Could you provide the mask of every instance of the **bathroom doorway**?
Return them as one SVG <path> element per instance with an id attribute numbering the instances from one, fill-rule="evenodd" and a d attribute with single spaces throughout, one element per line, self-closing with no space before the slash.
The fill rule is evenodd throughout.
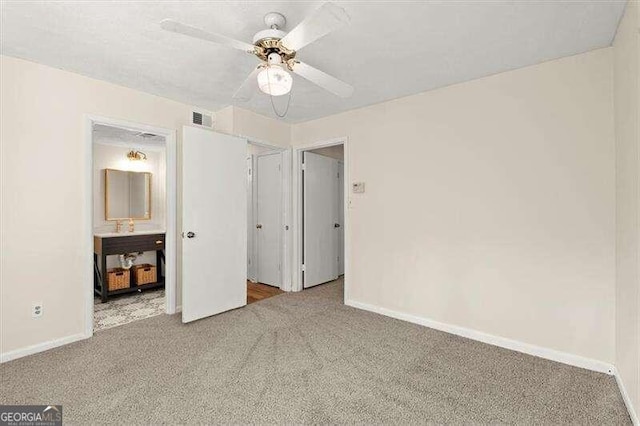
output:
<path id="1" fill-rule="evenodd" d="M 87 304 L 87 335 L 164 313 L 176 313 L 175 268 L 175 138 L 173 131 L 105 119 L 95 118 L 88 121 L 90 145 L 91 235 L 93 251 L 91 294 Z"/>

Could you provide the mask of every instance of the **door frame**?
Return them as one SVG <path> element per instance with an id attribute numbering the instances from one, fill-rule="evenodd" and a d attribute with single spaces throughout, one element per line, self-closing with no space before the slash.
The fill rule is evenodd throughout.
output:
<path id="1" fill-rule="evenodd" d="M 259 146 L 280 152 L 282 156 L 281 169 L 282 167 L 281 198 L 281 221 L 280 246 L 281 250 L 280 257 L 281 266 L 280 275 L 280 289 L 287 292 L 292 291 L 291 267 L 292 245 L 292 240 L 291 236 L 293 227 L 291 223 L 292 212 L 291 181 L 292 156 L 290 147 L 284 147 L 250 137 L 242 136 L 246 138 L 248 144 Z M 252 185 L 251 192 L 252 204 L 251 208 L 252 220 L 257 209 L 257 182 L 255 179 L 257 168 L 257 157 L 260 155 L 252 155 L 252 166 L 253 174 L 251 184 Z M 252 262 L 256 262 L 257 252 L 257 231 L 253 225 L 247 232 L 251 232 L 254 245 L 250 248 Z"/>
<path id="2" fill-rule="evenodd" d="M 349 215 L 350 197 L 349 184 L 350 180 L 349 159 L 349 146 L 347 137 L 340 137 L 327 140 L 322 140 L 298 146 L 293 149 L 293 173 L 294 175 L 293 196 L 294 204 L 293 213 L 295 220 L 294 234 L 293 269 L 292 291 L 303 291 L 302 274 L 303 226 L 302 215 L 303 198 L 302 177 L 302 160 L 303 152 L 337 145 L 343 145 L 344 159 L 344 197 L 343 202 L 344 224 L 344 260 L 345 264 L 344 283 L 344 300 L 350 300 L 349 285 L 351 276 L 350 259 L 351 246 L 350 239 L 350 219 Z"/>
<path id="3" fill-rule="evenodd" d="M 338 267 L 338 276 L 345 275 L 345 264 L 346 266 L 345 259 L 345 231 L 344 224 L 345 218 L 344 211 L 343 209 L 341 228 L 342 237 L 341 242 L 341 247 L 339 247 L 339 254 L 341 258 L 342 268 Z M 342 186 L 342 197 L 343 203 L 346 196 L 345 191 L 345 162 L 343 157 L 343 160 L 339 160 L 338 163 L 342 168 L 341 172 L 342 176 L 341 175 L 343 185 Z"/>
<path id="4" fill-rule="evenodd" d="M 166 224 L 165 235 L 165 314 L 175 314 L 177 307 L 177 259 L 176 255 L 177 243 L 177 145 L 176 130 L 95 115 L 84 114 L 85 128 L 85 146 L 84 199 L 83 216 L 85 220 L 84 243 L 84 257 L 87 268 L 84 272 L 85 292 L 85 327 L 84 334 L 86 338 L 93 337 L 94 301 L 93 233 L 94 226 L 93 221 L 93 128 L 95 124 L 103 125 L 141 132 L 148 132 L 163 136 L 165 140 L 166 158 L 166 212 L 165 216 Z"/>

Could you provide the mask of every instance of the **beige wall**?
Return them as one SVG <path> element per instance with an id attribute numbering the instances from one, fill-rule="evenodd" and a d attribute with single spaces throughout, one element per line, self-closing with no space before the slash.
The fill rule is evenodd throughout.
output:
<path id="1" fill-rule="evenodd" d="M 365 194 L 350 194 L 351 284 L 348 299 L 610 363 L 614 362 L 615 185 L 611 49 L 602 49 L 292 126 L 292 142 L 297 145 L 348 136 L 351 180 L 366 182 Z"/>
<path id="2" fill-rule="evenodd" d="M 637 2 L 629 2 L 614 41 L 614 67 L 615 121 L 617 161 L 617 252 L 616 343 L 616 367 L 636 413 L 640 413 L 640 238 L 640 62 L 640 38 L 638 31 L 640 24 L 640 8 Z"/>
<path id="3" fill-rule="evenodd" d="M 223 133 L 229 134 L 233 134 L 233 126 L 234 124 L 233 119 L 235 106 L 228 106 L 214 113 L 214 127 L 216 131 Z"/>
<path id="4" fill-rule="evenodd" d="M 283 147 L 289 147 L 291 140 L 291 128 L 288 123 L 268 117 L 263 116 L 241 108 L 233 106 L 229 106 L 215 113 L 215 129 L 220 132 L 242 136 L 248 139 L 252 139 L 258 142 L 265 142 Z"/>

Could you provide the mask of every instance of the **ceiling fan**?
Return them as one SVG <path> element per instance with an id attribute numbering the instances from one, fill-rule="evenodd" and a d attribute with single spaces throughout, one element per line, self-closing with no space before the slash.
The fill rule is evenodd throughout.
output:
<path id="1" fill-rule="evenodd" d="M 232 98 L 243 101 L 248 101 L 258 89 L 271 96 L 281 96 L 290 92 L 294 80 L 289 71 L 302 77 L 338 96 L 345 98 L 350 97 L 354 90 L 352 86 L 309 65 L 298 60 L 296 56 L 299 50 L 318 39 L 348 23 L 350 18 L 342 8 L 328 1 L 288 33 L 282 30 L 287 22 L 281 13 L 272 12 L 265 15 L 264 21 L 268 28 L 255 34 L 252 44 L 229 38 L 223 35 L 212 33 L 169 19 L 163 20 L 160 24 L 163 29 L 169 31 L 235 48 L 257 56 L 261 62 L 251 73 L 235 93 Z"/>

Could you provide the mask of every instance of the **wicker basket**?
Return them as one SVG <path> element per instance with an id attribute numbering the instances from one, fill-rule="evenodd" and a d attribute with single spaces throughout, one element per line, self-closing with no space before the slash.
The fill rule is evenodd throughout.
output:
<path id="1" fill-rule="evenodd" d="M 149 264 L 142 264 L 140 265 L 134 265 L 133 267 L 134 281 L 137 286 L 157 282 L 157 270 L 156 266 Z"/>
<path id="2" fill-rule="evenodd" d="M 115 268 L 107 271 L 107 286 L 109 291 L 112 291 L 131 287 L 130 286 L 130 271 L 120 268 Z"/>

